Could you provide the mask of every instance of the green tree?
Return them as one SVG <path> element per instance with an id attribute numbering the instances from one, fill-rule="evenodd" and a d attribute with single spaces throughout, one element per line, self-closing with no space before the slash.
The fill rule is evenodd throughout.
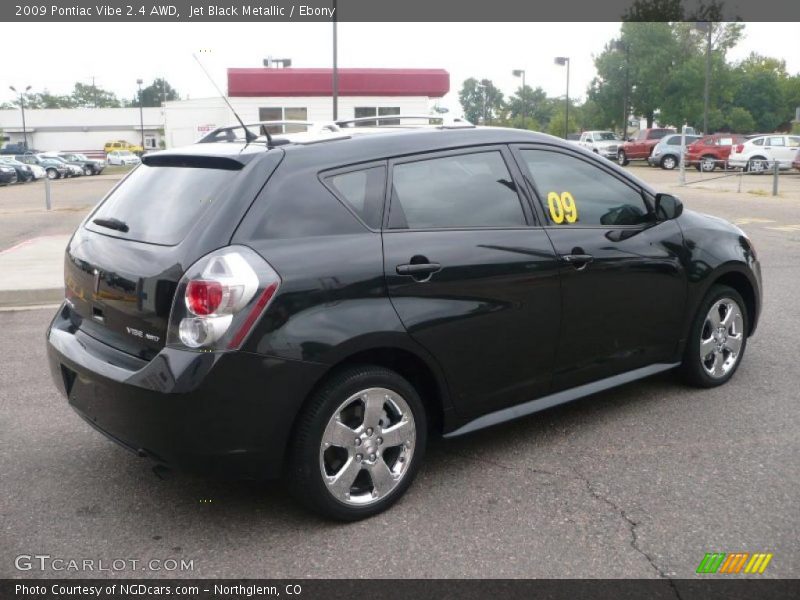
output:
<path id="1" fill-rule="evenodd" d="M 548 125 L 547 132 L 552 135 L 563 138 L 565 133 L 566 108 L 562 100 L 560 104 L 560 109 L 556 110 Z M 569 122 L 568 133 L 574 133 L 580 131 L 579 123 L 581 119 L 580 109 L 571 102 L 570 103 Z"/>
<path id="2" fill-rule="evenodd" d="M 165 79 L 157 78 L 148 86 L 141 89 L 141 104 L 145 107 L 157 107 L 162 105 L 162 102 L 181 99 L 178 93 Z M 131 102 L 129 106 L 139 107 L 139 96 L 138 91 L 137 94 Z"/>
<path id="3" fill-rule="evenodd" d="M 501 112 L 504 107 L 503 94 L 489 79 L 478 80 L 473 77 L 465 80 L 459 93 L 459 100 L 464 111 L 465 117 L 472 123 L 490 124 Z"/>
<path id="4" fill-rule="evenodd" d="M 548 124 L 553 115 L 553 106 L 544 90 L 540 86 L 534 89 L 527 85 L 523 89 L 521 85 L 512 96 L 508 99 L 507 104 L 511 120 L 515 123 L 515 127 L 522 128 L 522 115 L 526 114 L 526 129 L 539 130 Z"/>
<path id="5" fill-rule="evenodd" d="M 72 101 L 75 107 L 91 108 L 115 108 L 121 106 L 121 102 L 114 93 L 103 89 L 92 84 L 87 84 L 80 82 L 76 82 L 71 95 Z"/>

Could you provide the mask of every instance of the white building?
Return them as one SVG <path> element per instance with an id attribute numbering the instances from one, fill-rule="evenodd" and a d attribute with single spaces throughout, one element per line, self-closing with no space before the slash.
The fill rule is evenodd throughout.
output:
<path id="1" fill-rule="evenodd" d="M 235 124 L 235 118 L 221 97 L 166 102 L 164 107 L 143 108 L 143 136 L 139 108 L 25 109 L 25 116 L 28 147 L 44 151 L 56 150 L 100 153 L 107 142 L 120 140 L 139 145 L 144 137 L 144 148 L 150 150 L 191 144 L 214 128 Z M 333 121 L 333 74 L 331 69 L 253 68 L 249 69 L 228 69 L 228 99 L 244 122 L 282 120 Z M 338 69 L 338 118 L 342 119 L 399 114 L 429 114 L 433 102 L 449 91 L 449 74 L 443 69 Z M 20 109 L 0 110 L 0 127 L 5 143 L 23 142 L 22 115 Z"/>
<path id="2" fill-rule="evenodd" d="M 56 150 L 94 153 L 102 152 L 105 142 L 123 140 L 139 146 L 142 140 L 142 124 L 144 132 L 144 148 L 157 149 L 162 138 L 164 118 L 162 107 L 144 107 L 141 121 L 139 108 L 88 108 L 66 109 L 25 109 L 25 128 L 29 148 L 45 151 Z M 0 110 L 0 125 L 5 143 L 23 143 L 23 127 L 21 110 L 17 109 Z"/>
<path id="3" fill-rule="evenodd" d="M 249 69 L 228 69 L 228 96 L 230 103 L 245 123 L 282 120 L 327 121 L 334 120 L 332 99 L 333 79 L 332 69 L 287 69 L 253 68 Z M 433 100 L 443 97 L 449 90 L 449 74 L 443 69 L 338 69 L 338 118 L 342 119 L 399 114 L 429 115 Z M 165 106 L 165 138 L 168 147 L 190 144 L 213 128 L 234 124 L 236 119 L 220 97 L 169 102 Z"/>

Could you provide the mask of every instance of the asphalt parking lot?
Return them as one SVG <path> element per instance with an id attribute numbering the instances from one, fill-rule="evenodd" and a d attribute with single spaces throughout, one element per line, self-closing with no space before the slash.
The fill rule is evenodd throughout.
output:
<path id="1" fill-rule="evenodd" d="M 177 473 L 158 478 L 148 463 L 109 443 L 76 416 L 51 384 L 45 360 L 44 331 L 55 308 L 0 312 L 0 464 L 2 532 L 0 577 L 146 576 L 151 577 L 635 577 L 691 577 L 706 552 L 770 552 L 775 555 L 762 577 L 800 577 L 800 370 L 796 361 L 800 337 L 797 309 L 800 292 L 800 175 L 781 175 L 780 197 L 772 198 L 770 177 L 747 178 L 740 193 L 735 177 L 720 181 L 691 171 L 691 186 L 677 187 L 677 173 L 632 165 L 638 175 L 681 197 L 687 208 L 717 215 L 739 224 L 753 239 L 762 264 L 765 302 L 759 328 L 733 381 L 718 389 L 702 391 L 685 387 L 668 373 L 463 438 L 434 442 L 415 484 L 393 509 L 366 521 L 347 525 L 325 522 L 295 506 L 279 485 L 206 481 Z M 114 180 L 114 176 L 55 182 L 54 212 L 44 214 L 23 185 L 0 189 L 0 250 L 31 236 L 71 230 Z M 80 560 L 126 561 L 121 571 L 89 572 L 15 569 L 15 557 L 36 554 Z M 149 560 L 192 560 L 192 571 L 141 569 Z"/>

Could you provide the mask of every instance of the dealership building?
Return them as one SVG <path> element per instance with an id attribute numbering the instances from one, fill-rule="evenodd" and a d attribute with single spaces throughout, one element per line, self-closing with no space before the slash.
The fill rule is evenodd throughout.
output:
<path id="1" fill-rule="evenodd" d="M 174 147 L 192 143 L 213 128 L 234 124 L 235 118 L 221 97 L 167 101 L 162 107 L 144 108 L 141 114 L 138 108 L 25 109 L 25 120 L 29 147 L 45 150 L 99 151 L 107 141 L 122 140 L 137 144 L 141 143 L 143 128 L 145 148 Z M 333 119 L 333 69 L 279 68 L 230 68 L 227 72 L 228 99 L 244 122 L 288 120 L 325 121 Z M 339 69 L 338 73 L 338 119 L 345 119 L 402 114 L 429 114 L 435 102 L 449 92 L 449 73 L 442 69 Z M 0 110 L 0 127 L 6 142 L 21 142 L 23 138 L 21 110 Z"/>

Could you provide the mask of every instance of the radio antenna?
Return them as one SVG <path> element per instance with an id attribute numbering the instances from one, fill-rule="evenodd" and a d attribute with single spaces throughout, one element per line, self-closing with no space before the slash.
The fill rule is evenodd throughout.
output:
<path id="1" fill-rule="evenodd" d="M 245 139 L 248 144 L 258 138 L 257 136 L 247 129 L 243 121 L 231 104 L 228 99 L 223 93 L 195 53 L 192 53 L 193 57 L 216 90 L 231 111 L 238 122 L 244 131 Z M 272 146 L 272 138 L 266 128 L 262 128 L 266 136 L 268 148 Z"/>

